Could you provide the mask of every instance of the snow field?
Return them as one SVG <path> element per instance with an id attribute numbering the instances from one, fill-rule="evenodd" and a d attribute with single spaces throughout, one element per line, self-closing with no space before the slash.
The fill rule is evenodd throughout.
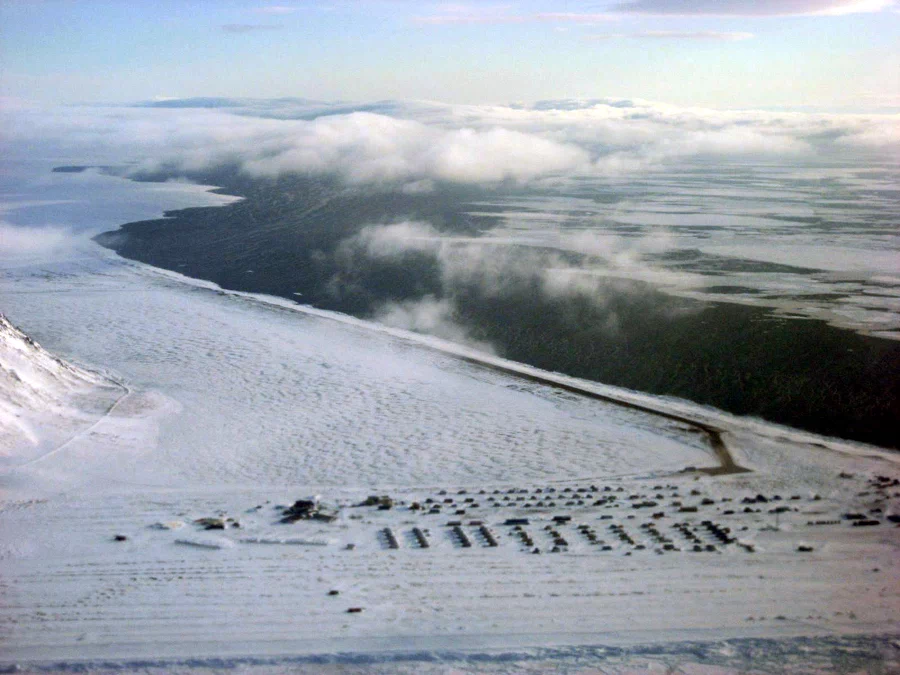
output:
<path id="1" fill-rule="evenodd" d="M 13 321 L 61 356 L 112 372 L 128 391 L 91 382 L 77 405 L 79 425 L 44 408 L 39 417 L 48 438 L 44 459 L 4 470 L 0 506 L 0 663 L 122 663 L 128 660 L 290 658 L 300 655 L 390 655 L 413 651 L 467 653 L 745 638 L 813 636 L 818 640 L 898 632 L 898 529 L 885 517 L 897 513 L 898 489 L 873 484 L 876 476 L 900 477 L 895 457 L 882 451 L 733 417 L 686 403 L 652 399 L 654 406 L 722 428 L 731 451 L 754 472 L 712 477 L 682 469 L 716 463 L 703 437 L 678 423 L 481 367 L 390 332 L 195 285 L 87 247 L 79 259 L 0 268 L 0 302 Z M 337 521 L 281 524 L 277 507 L 314 493 L 341 509 Z M 702 524 L 705 519 L 728 529 L 741 544 L 719 545 Z M 230 516 L 241 526 L 206 532 L 194 520 Z M 372 494 L 392 496 L 394 508 L 352 507 Z M 711 551 L 696 552 L 674 524 L 684 522 Z M 534 546 L 525 546 L 507 518 L 525 518 Z M 651 523 L 682 550 L 657 553 L 662 543 L 643 526 Z M 66 392 L 66 378 L 53 372 L 39 391 Z M 649 397 L 582 382 L 583 386 L 646 403 Z M 855 528 L 843 515 L 862 512 L 880 525 Z M 486 546 L 473 519 L 484 522 L 499 545 Z M 438 515 L 408 508 L 450 499 Z M 28 458 L 32 445 L 17 439 L 10 456 Z M 450 523 L 456 520 L 473 545 L 461 547 Z M 612 548 L 593 544 L 577 526 L 586 525 Z M 556 554 L 547 526 L 569 542 Z M 428 530 L 429 549 L 419 548 L 413 529 Z M 7 400 L 23 401 L 18 385 L 6 383 Z M 742 500 L 760 494 L 774 499 L 746 506 Z M 384 529 L 394 532 L 399 548 L 385 545 Z M 571 522 L 552 525 L 556 515 L 570 515 Z M 594 497 L 617 494 L 616 506 Z M 656 505 L 635 509 L 635 501 L 655 501 Z"/>

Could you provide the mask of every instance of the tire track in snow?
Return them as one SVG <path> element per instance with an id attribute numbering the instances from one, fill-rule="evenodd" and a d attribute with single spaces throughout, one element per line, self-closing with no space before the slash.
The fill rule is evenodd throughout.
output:
<path id="1" fill-rule="evenodd" d="M 740 466 L 735 460 L 723 438 L 724 430 L 709 424 L 683 416 L 595 392 L 538 375 L 525 372 L 513 367 L 509 367 L 472 356 L 454 354 L 460 360 L 532 382 L 552 387 L 584 397 L 663 418 L 680 423 L 705 434 L 713 452 L 720 463 L 718 467 L 702 468 L 696 470 L 709 475 L 724 475 L 750 472 L 750 469 Z M 435 345 L 433 348 L 443 352 Z"/>
<path id="2" fill-rule="evenodd" d="M 16 470 L 29 467 L 51 458 L 64 450 L 70 445 L 92 433 L 95 429 L 109 418 L 115 410 L 126 398 L 130 397 L 133 393 L 132 389 L 123 383 L 106 377 L 106 379 L 110 382 L 124 390 L 122 394 L 110 405 L 100 418 L 87 428 L 76 434 L 56 448 L 47 452 L 40 456 L 15 467 Z"/>

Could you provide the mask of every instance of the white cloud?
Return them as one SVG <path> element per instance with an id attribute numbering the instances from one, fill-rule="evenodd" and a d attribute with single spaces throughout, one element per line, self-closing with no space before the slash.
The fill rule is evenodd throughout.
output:
<path id="1" fill-rule="evenodd" d="M 741 41 L 754 38 L 755 34 L 747 32 L 697 31 L 644 31 L 646 32 L 597 34 L 584 37 L 588 40 L 605 40 L 626 38 L 631 39 L 668 39 L 691 40 L 730 41 Z"/>
<path id="2" fill-rule="evenodd" d="M 441 277 L 440 298 L 429 295 L 413 300 L 387 302 L 375 312 L 375 319 L 382 323 L 469 344 L 487 351 L 490 346 L 475 339 L 458 317 L 457 297 L 467 297 L 474 290 L 483 297 L 502 297 L 508 294 L 527 295 L 535 300 L 573 298 L 589 302 L 601 318 L 599 326 L 612 335 L 620 329 L 615 306 L 625 297 L 636 297 L 647 292 L 645 287 L 632 281 L 646 281 L 670 287 L 696 287 L 697 276 L 658 267 L 649 262 L 647 255 L 667 250 L 673 246 L 673 239 L 664 231 L 643 237 L 625 237 L 593 231 L 574 233 L 558 232 L 556 241 L 543 240 L 533 246 L 523 240 L 488 231 L 479 237 L 458 237 L 439 234 L 429 223 L 407 221 L 390 225 L 368 226 L 358 235 L 346 241 L 338 258 L 351 267 L 359 263 L 359 254 L 380 259 L 395 258 L 399 261 L 407 253 L 422 253 L 433 256 Z M 584 253 L 587 257 L 579 261 L 570 252 Z M 334 283 L 341 283 L 339 274 Z"/>
<path id="3" fill-rule="evenodd" d="M 284 15 L 293 13 L 297 11 L 297 8 L 292 6 L 276 5 L 272 5 L 268 6 L 264 6 L 256 8 L 252 11 L 256 13 L 270 15 Z"/>
<path id="4" fill-rule="evenodd" d="M 448 130 L 405 119 L 360 112 L 319 118 L 312 121 L 290 121 L 258 120 L 211 114 L 207 115 L 208 123 L 193 142 L 186 138 L 180 150 L 163 157 L 162 162 L 172 162 L 183 169 L 194 170 L 226 162 L 238 162 L 248 174 L 259 176 L 272 176 L 291 171 L 337 172 L 353 183 L 416 182 L 430 179 L 472 183 L 510 180 L 523 182 L 550 174 L 573 171 L 589 164 L 589 154 L 578 147 L 524 132 L 499 128 L 476 129 L 466 128 Z"/>
<path id="5" fill-rule="evenodd" d="M 509 12 L 513 7 L 509 5 L 495 6 L 478 6 L 464 5 L 455 7 L 443 7 L 439 13 L 414 17 L 412 22 L 423 25 L 507 24 L 513 24 L 534 22 L 557 23 L 594 24 L 619 20 L 616 15 L 605 13 L 551 12 L 544 12 L 529 14 L 522 14 Z"/>
<path id="6" fill-rule="evenodd" d="M 835 144 L 849 149 L 864 148 L 875 150 L 881 149 L 900 148 L 900 125 L 881 125 L 867 128 L 849 130 L 847 134 L 835 140 Z"/>
<path id="7" fill-rule="evenodd" d="M 73 107 L 49 111 L 25 107 L 0 110 L 0 119 L 8 141 L 34 150 L 44 142 L 92 164 L 136 162 L 135 169 L 198 171 L 231 164 L 254 176 L 275 176 L 289 171 L 337 174 L 350 183 L 383 184 L 410 192 L 434 190 L 436 181 L 491 185 L 506 181 L 524 184 L 566 180 L 580 176 L 617 175 L 658 168 L 695 156 L 728 158 L 735 155 L 761 155 L 788 159 L 806 153 L 895 152 L 900 144 L 900 115 L 845 115 L 732 111 L 684 108 L 637 100 L 600 99 L 547 101 L 528 106 L 457 106 L 434 103 L 387 103 L 379 107 L 385 113 L 355 112 L 348 103 L 333 107 L 342 114 L 329 114 L 329 104 L 319 103 L 315 109 L 325 115 L 311 119 L 271 119 L 263 102 L 237 102 L 233 108 L 107 108 Z M 272 102 L 279 117 L 308 116 L 309 103 Z"/>
<path id="8" fill-rule="evenodd" d="M 836 15 L 878 11 L 894 6 L 894 0 L 631 0 L 617 4 L 612 10 L 616 12 L 656 15 L 699 16 L 743 16 Z"/>
<path id="9" fill-rule="evenodd" d="M 582 24 L 595 24 L 618 20 L 618 17 L 605 13 L 584 13 L 562 12 L 555 12 L 551 13 L 542 13 L 534 15 L 534 18 L 539 21 L 554 22 L 564 22 Z"/>
<path id="10" fill-rule="evenodd" d="M 422 179 L 418 180 L 412 181 L 403 185 L 401 189 L 404 194 L 422 194 L 434 192 L 436 188 L 435 182 L 430 179 Z"/>
<path id="11" fill-rule="evenodd" d="M 479 13 L 471 14 L 445 14 L 413 17 L 412 21 L 417 24 L 424 25 L 456 25 L 479 24 L 496 24 L 523 23 L 529 20 L 529 17 L 517 15 L 495 15 Z"/>
<path id="12" fill-rule="evenodd" d="M 455 318 L 456 308 L 450 299 L 436 299 L 432 295 L 419 299 L 400 302 L 390 302 L 383 305 L 376 313 L 374 318 L 377 322 L 393 327 L 431 335 L 458 343 L 466 344 L 483 352 L 490 353 L 494 351 L 490 344 L 472 338 L 470 334 Z"/>
<path id="13" fill-rule="evenodd" d="M 599 306 L 604 306 L 611 276 L 648 280 L 671 286 L 696 284 L 696 277 L 659 268 L 649 262 L 648 256 L 671 249 L 675 241 L 666 231 L 660 231 L 644 237 L 626 237 L 595 231 L 559 232 L 551 239 L 544 238 L 532 244 L 525 239 L 509 237 L 508 233 L 485 232 L 479 238 L 442 235 L 428 223 L 405 221 L 396 224 L 367 226 L 357 235 L 345 241 L 342 254 L 348 262 L 356 258 L 345 254 L 352 251 L 374 258 L 399 258 L 410 252 L 431 254 L 438 265 L 444 289 L 449 291 L 468 286 L 476 286 L 486 295 L 495 295 L 529 284 L 550 296 L 583 295 Z M 583 254 L 586 258 L 576 265 L 570 252 Z"/>
<path id="14" fill-rule="evenodd" d="M 41 227 L 30 227 L 15 225 L 0 221 L 0 255 L 7 257 L 17 257 L 36 254 L 54 253 L 69 249 L 74 241 L 72 232 L 65 228 L 49 226 Z"/>
<path id="15" fill-rule="evenodd" d="M 434 174 L 441 178 L 462 182 L 470 182 L 473 177 L 488 181 L 498 181 L 510 178 L 522 181 L 545 174 L 576 170 L 587 164 L 589 158 L 586 152 L 576 147 L 522 132 L 500 128 L 494 128 L 482 131 L 466 128 L 449 133 L 440 139 L 430 160 L 434 165 Z"/>
<path id="16" fill-rule="evenodd" d="M 389 257 L 396 256 L 409 251 L 433 251 L 442 241 L 441 236 L 430 224 L 416 221 L 405 221 L 394 224 L 364 227 L 353 240 L 353 244 L 364 248 L 368 255 L 375 257 Z"/>
<path id="17" fill-rule="evenodd" d="M 779 16 L 820 16 L 875 12 L 894 7 L 897 0 L 629 0 L 613 5 L 604 12 L 543 12 L 527 14 L 511 12 L 511 6 L 475 6 L 471 5 L 447 6 L 439 8 L 438 13 L 413 17 L 412 22 L 422 25 L 510 24 L 537 22 L 587 24 L 598 24 L 616 21 L 628 15 L 675 16 L 731 16 L 754 17 Z"/>
<path id="18" fill-rule="evenodd" d="M 263 32 L 275 30 L 280 30 L 282 26 L 274 24 L 260 24 L 237 23 L 233 24 L 226 24 L 221 26 L 223 31 L 231 33 L 240 33 Z"/>

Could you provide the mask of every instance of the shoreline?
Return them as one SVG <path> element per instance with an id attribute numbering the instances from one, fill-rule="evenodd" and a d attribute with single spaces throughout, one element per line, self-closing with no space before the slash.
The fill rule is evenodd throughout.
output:
<path id="1" fill-rule="evenodd" d="M 739 303 L 711 302 L 681 298 L 677 301 L 694 303 L 710 316 L 671 319 L 676 335 L 694 335 L 696 340 L 640 332 L 658 330 L 639 321 L 636 348 L 627 347 L 622 366 L 597 360 L 581 363 L 581 354 L 594 348 L 590 342 L 567 345 L 568 333 L 551 334 L 547 339 L 559 345 L 552 358 L 540 342 L 522 349 L 506 347 L 502 336 L 477 334 L 477 339 L 496 345 L 507 359 L 579 378 L 646 393 L 689 400 L 742 416 L 761 417 L 773 423 L 896 450 L 900 449 L 887 421 L 898 393 L 869 379 L 885 380 L 888 372 L 900 367 L 900 344 L 895 340 L 864 336 L 817 319 L 788 320 L 771 311 Z M 227 290 L 277 296 L 296 303 L 297 287 L 303 290 L 305 305 L 371 320 L 371 310 L 321 303 L 315 294 L 308 296 L 301 280 L 291 285 L 287 278 L 243 271 L 258 266 L 251 262 L 235 263 L 225 270 L 222 256 L 241 255 L 244 249 L 215 253 L 215 246 L 190 250 L 196 239 L 244 238 L 243 213 L 253 213 L 259 198 L 248 194 L 249 187 L 227 186 L 227 182 L 211 192 L 235 197 L 238 201 L 218 206 L 166 211 L 163 219 L 126 223 L 94 240 L 128 259 L 214 283 Z M 826 374 L 815 363 L 838 355 L 835 374 Z M 188 245 L 189 251 L 170 260 L 166 249 L 176 242 Z M 514 326 L 519 337 L 539 333 L 540 325 Z M 618 343 L 601 341 L 596 347 L 599 354 L 622 347 Z M 645 286 L 661 298 L 677 298 L 662 287 Z M 252 241 L 253 248 L 264 250 L 270 228 L 261 232 L 262 241 Z M 196 178 L 210 184 L 214 176 Z M 778 356 L 784 350 L 796 356 Z M 644 364 L 658 361 L 656 369 Z M 280 253 L 272 257 L 277 265 Z"/>

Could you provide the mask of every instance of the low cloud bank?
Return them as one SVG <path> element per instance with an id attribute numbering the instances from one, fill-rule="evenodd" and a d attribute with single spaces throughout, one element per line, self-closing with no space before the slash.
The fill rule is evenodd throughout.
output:
<path id="1" fill-rule="evenodd" d="M 701 156 L 726 161 L 734 157 L 753 155 L 789 159 L 817 154 L 897 150 L 900 145 L 900 115 L 839 115 L 688 109 L 640 101 L 614 99 L 546 101 L 529 106 L 457 106 L 432 103 L 383 102 L 358 106 L 293 100 L 263 101 L 196 100 L 183 106 L 177 102 L 166 102 L 166 108 L 69 108 L 55 111 L 13 110 L 3 116 L 9 140 L 34 149 L 46 142 L 75 154 L 83 151 L 86 161 L 135 161 L 132 171 L 200 172 L 224 166 L 236 167 L 250 176 L 271 177 L 293 172 L 336 174 L 352 184 L 383 184 L 407 186 L 407 190 L 428 190 L 434 181 L 470 184 L 525 184 L 581 177 L 594 177 L 658 169 L 683 160 Z"/>
<path id="2" fill-rule="evenodd" d="M 337 172 L 351 182 L 403 182 L 428 178 L 452 182 L 473 183 L 512 181 L 523 182 L 545 175 L 577 171 L 588 165 L 589 155 L 576 146 L 505 128 L 442 130 L 413 121 L 366 113 L 353 114 L 295 123 L 291 135 L 270 142 L 269 147 L 239 162 L 247 173 L 258 176 L 275 176 L 288 172 Z M 207 161 L 204 147 L 189 161 L 192 166 L 203 166 Z"/>
<path id="3" fill-rule="evenodd" d="M 508 240 L 493 240 L 489 233 L 477 238 L 443 235 L 426 222 L 405 221 L 391 224 L 368 226 L 342 243 L 335 258 L 342 271 L 331 281 L 336 295 L 357 293 L 364 284 L 355 276 L 374 263 L 397 274 L 413 265 L 428 271 L 420 276 L 437 280 L 420 291 L 418 296 L 385 301 L 374 312 L 374 319 L 385 324 L 434 335 L 491 351 L 489 343 L 471 332 L 472 321 L 465 321 L 466 306 L 498 303 L 507 306 L 518 306 L 509 299 L 525 300 L 531 304 L 565 302 L 565 306 L 588 308 L 601 328 L 612 336 L 620 330 L 619 305 L 648 292 L 648 288 L 627 278 L 649 280 L 673 287 L 697 282 L 693 275 L 683 275 L 654 266 L 647 255 L 667 250 L 671 244 L 664 232 L 637 239 L 590 232 L 560 233 L 557 241 L 544 246 L 514 245 Z M 674 304 L 671 309 L 657 308 L 661 318 L 667 318 L 667 311 L 680 312 Z"/>
<path id="4" fill-rule="evenodd" d="M 454 342 L 468 345 L 485 353 L 495 353 L 491 343 L 473 338 L 470 330 L 459 322 L 455 302 L 446 298 L 439 299 L 429 295 L 419 299 L 384 303 L 375 313 L 373 319 L 385 325 L 434 336 Z"/>
<path id="5" fill-rule="evenodd" d="M 72 248 L 75 241 L 75 237 L 71 230 L 61 227 L 50 226 L 42 227 L 20 226 L 0 221 L 0 256 L 9 258 L 27 256 L 31 255 L 63 252 Z"/>

